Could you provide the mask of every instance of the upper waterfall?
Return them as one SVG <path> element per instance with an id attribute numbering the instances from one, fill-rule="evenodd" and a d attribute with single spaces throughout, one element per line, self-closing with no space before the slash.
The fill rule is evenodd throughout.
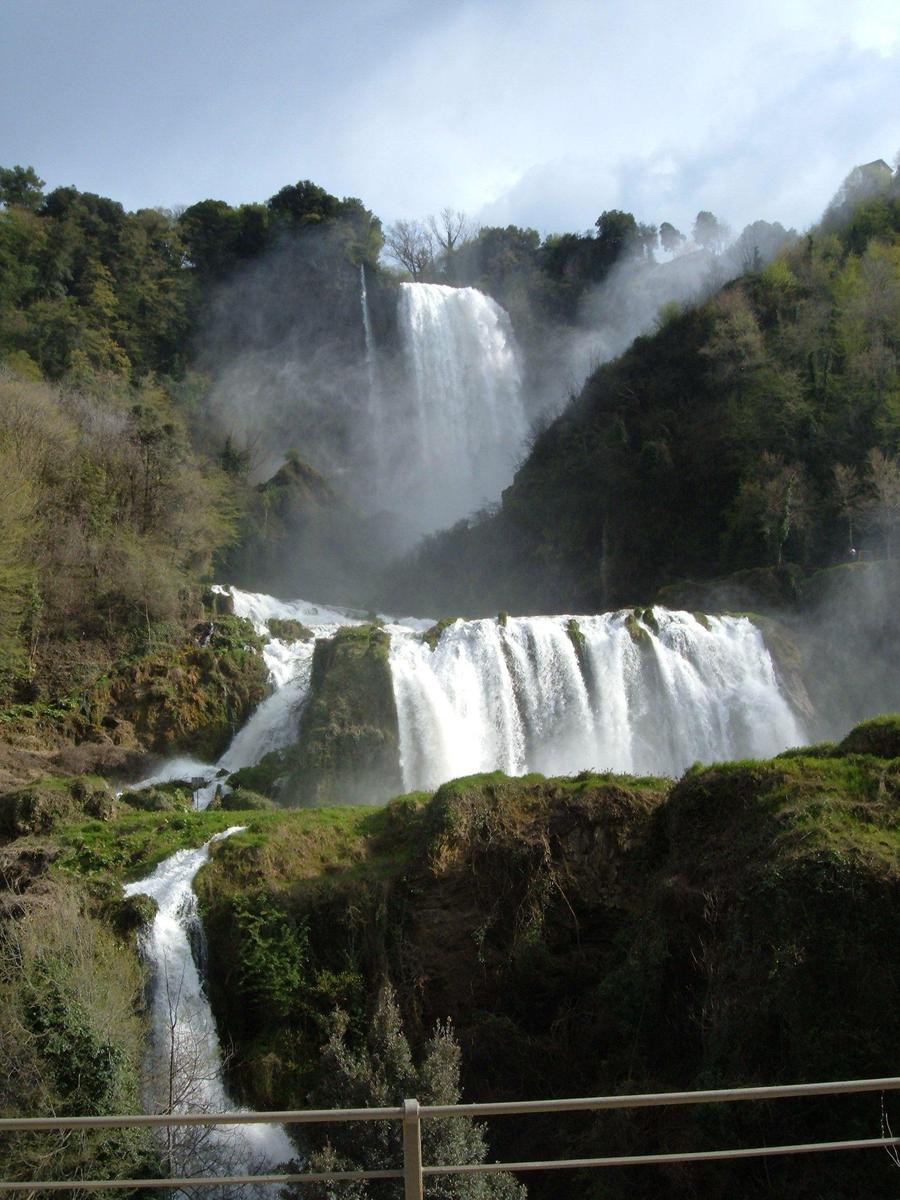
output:
<path id="1" fill-rule="evenodd" d="M 707 617 L 701 622 L 688 613 L 655 609 L 641 620 L 628 611 L 574 619 L 563 616 L 457 622 L 445 630 L 434 650 L 412 634 L 394 634 L 391 653 L 392 678 L 398 713 L 404 787 L 427 790 L 453 777 L 499 769 L 513 775 L 535 770 L 550 774 L 569 774 L 585 769 L 678 775 L 693 761 L 769 756 L 804 739 L 805 733 L 780 688 L 771 657 L 757 628 L 747 618 Z"/>
<path id="2" fill-rule="evenodd" d="M 517 349 L 507 313 L 489 297 L 473 288 L 456 288 L 435 284 L 409 283 L 400 285 L 398 318 L 405 374 L 400 396 L 373 396 L 375 435 L 386 443 L 376 448 L 387 504 L 397 506 L 411 522 L 426 530 L 448 524 L 495 499 L 510 481 L 526 432 Z"/>

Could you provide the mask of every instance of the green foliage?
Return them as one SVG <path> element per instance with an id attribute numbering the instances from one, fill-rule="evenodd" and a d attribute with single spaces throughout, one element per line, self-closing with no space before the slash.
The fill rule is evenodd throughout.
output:
<path id="1" fill-rule="evenodd" d="M 111 1114 L 140 1111 L 139 1072 L 142 1039 L 140 1024 L 133 1013 L 142 985 L 134 956 L 82 910 L 76 889 L 44 882 L 41 903 L 20 902 L 18 914 L 0 921 L 0 1107 L 6 1116 Z M 71 1139 L 51 1133 L 21 1134 L 5 1139 L 0 1151 L 0 1172 L 4 1179 L 152 1177 L 159 1174 L 159 1164 L 145 1130 L 98 1130 Z"/>
<path id="2" fill-rule="evenodd" d="M 8 207 L 13 205 L 33 210 L 38 207 L 43 197 L 44 181 L 39 178 L 32 166 L 24 167 L 18 165 L 11 168 L 0 168 L 0 202 Z"/>
<path id="3" fill-rule="evenodd" d="M 214 811 L 168 811 L 160 812 L 126 812 L 111 820 L 69 821 L 58 828 L 55 835 L 62 850 L 53 867 L 67 877 L 81 877 L 88 881 L 100 892 L 116 891 L 123 882 L 143 877 L 165 858 L 177 850 L 201 845 L 213 835 L 234 824 L 233 814 Z"/>
<path id="4" fill-rule="evenodd" d="M 35 499 L 33 483 L 0 432 L 0 690 L 9 685 L 10 678 L 23 668 L 27 660 L 27 645 L 22 635 L 34 582 L 34 571 L 27 559 L 27 546 L 35 531 Z"/>
<path id="5" fill-rule="evenodd" d="M 895 717 L 857 729 L 839 749 L 808 747 L 772 761 L 696 766 L 677 783 L 585 774 L 572 779 L 510 779 L 497 772 L 444 785 L 406 831 L 412 854 L 390 864 L 385 887 L 371 869 L 362 877 L 345 842 L 325 841 L 324 813 L 278 814 L 249 852 L 243 834 L 219 856 L 204 883 L 212 900 L 230 890 L 255 896 L 262 879 L 287 922 L 306 923 L 310 957 L 352 955 L 364 992 L 375 993 L 388 971 L 398 982 L 410 1040 L 395 1011 L 335 1025 L 319 1070 L 322 1104 L 393 1104 L 404 1095 L 427 1094 L 420 1061 L 435 1019 L 450 1012 L 466 1050 L 463 1073 L 470 1091 L 502 1095 L 605 1094 L 874 1075 L 898 1032 L 893 946 L 900 863 Z M 763 1144 L 867 1133 L 878 1107 L 845 1099 L 814 1106 L 724 1110 L 712 1119 L 692 1108 L 677 1112 L 662 1125 L 641 1113 L 596 1123 L 549 1120 L 542 1134 L 560 1155 L 589 1155 L 601 1135 L 609 1153 Z M 882 1195 L 895 1168 L 874 1156 L 863 1163 L 770 1163 L 770 1184 L 779 1194 L 852 1200 L 864 1177 L 867 1194 Z M 398 1148 L 387 1132 L 368 1128 L 316 1151 L 323 1168 L 364 1161 L 393 1165 Z M 697 1177 L 692 1173 L 606 1181 L 611 1196 L 693 1196 Z M 704 1178 L 704 1194 L 716 1199 L 755 1195 L 770 1186 L 763 1175 L 723 1166 Z M 291 1022 L 262 1035 L 259 1026 L 238 1036 L 239 1053 L 258 1063 L 287 1050 Z M 498 1124 L 492 1138 L 499 1157 L 532 1158 L 532 1129 Z M 211 945 L 223 971 L 240 956 L 222 941 L 231 920 L 211 912 Z M 370 821 L 368 839 L 389 834 L 388 810 L 352 817 L 358 835 Z M 282 1075 L 290 1102 L 309 1085 L 297 1058 Z M 437 1079 L 454 1078 L 451 1045 L 434 1060 Z M 426 1147 L 429 1162 L 443 1156 Z"/>
<path id="6" fill-rule="evenodd" d="M 279 1017 L 285 1017 L 297 1003 L 297 996 L 306 977 L 309 957 L 308 928 L 303 924 L 294 924 L 285 919 L 285 914 L 265 891 L 235 897 L 233 911 L 241 946 L 241 956 L 237 969 L 238 982 L 248 1000 L 261 1004 Z"/>
<path id="7" fill-rule="evenodd" d="M 88 396 L 37 384 L 0 371 L 0 459 L 6 484 L 0 491 L 0 639 L 18 639 L 19 666 L 31 671 L 47 637 L 88 631 L 105 634 L 128 628 L 165 630 L 186 613 L 195 579 L 209 569 L 212 553 L 234 535 L 224 476 L 203 467 L 188 445 L 186 431 L 167 394 L 150 382 L 131 392 L 112 383 L 106 392 Z"/>
<path id="8" fill-rule="evenodd" d="M 392 988 L 382 987 L 364 1042 L 355 1048 L 349 1043 L 347 1015 L 338 1011 L 332 1020 L 329 1038 L 322 1051 L 321 1081 L 314 1098 L 321 1107 L 388 1107 L 414 1096 L 425 1104 L 454 1104 L 460 1102 L 460 1049 L 451 1024 L 438 1024 L 425 1047 L 420 1064 L 416 1067 Z M 402 1131 L 398 1122 L 358 1122 L 329 1127 L 324 1144 L 321 1136 L 315 1138 L 310 1164 L 312 1170 L 397 1169 L 402 1163 Z M 423 1160 L 429 1163 L 466 1165 L 485 1161 L 488 1151 L 484 1127 L 465 1117 L 423 1122 L 422 1137 Z M 486 1175 L 453 1175 L 427 1180 L 424 1194 L 443 1200 L 523 1200 L 526 1190 L 506 1173 Z M 342 1185 L 317 1186 L 313 1193 L 323 1197 L 350 1195 L 357 1199 L 394 1196 L 393 1182 L 368 1181 L 349 1190 Z"/>

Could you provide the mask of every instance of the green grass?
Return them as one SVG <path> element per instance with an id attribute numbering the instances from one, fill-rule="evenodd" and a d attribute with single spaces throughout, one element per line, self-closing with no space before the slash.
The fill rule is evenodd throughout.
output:
<path id="1" fill-rule="evenodd" d="M 156 813 L 132 812 L 109 821 L 89 820 L 62 825 L 53 836 L 62 851 L 54 865 L 54 870 L 81 876 L 97 884 L 131 881 L 149 873 L 158 863 L 179 849 L 199 847 L 214 834 L 239 822 L 239 814 L 229 812 L 168 811 Z"/>

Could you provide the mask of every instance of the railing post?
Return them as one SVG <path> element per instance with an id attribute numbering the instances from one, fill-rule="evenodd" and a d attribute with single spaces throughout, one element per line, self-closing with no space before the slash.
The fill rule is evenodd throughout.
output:
<path id="1" fill-rule="evenodd" d="M 403 1119 L 404 1183 L 404 1200 L 423 1200 L 423 1186 L 420 1113 L 418 1099 L 405 1099 L 403 1103 L 404 1114 Z"/>

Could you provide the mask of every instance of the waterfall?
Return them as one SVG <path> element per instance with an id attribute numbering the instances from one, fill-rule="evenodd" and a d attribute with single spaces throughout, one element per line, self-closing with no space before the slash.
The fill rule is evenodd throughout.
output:
<path id="1" fill-rule="evenodd" d="M 199 849 L 178 851 L 157 866 L 149 877 L 125 886 L 124 895 L 147 894 L 157 901 L 158 912 L 141 939 L 141 951 L 151 970 L 151 1036 L 144 1084 L 148 1109 L 155 1112 L 210 1112 L 235 1111 L 235 1105 L 224 1084 L 219 1037 L 191 946 L 203 937 L 192 882 L 199 868 L 208 861 L 211 844 L 243 829 L 236 825 L 216 835 Z M 238 1173 L 258 1171 L 295 1158 L 297 1154 L 282 1128 L 260 1124 L 234 1127 L 173 1127 L 163 1148 L 175 1173 Z"/>
<path id="2" fill-rule="evenodd" d="M 457 622 L 445 630 L 433 651 L 415 634 L 399 630 L 392 636 L 391 667 L 398 714 L 403 778 L 406 789 L 430 789 L 455 776 L 498 769 L 511 773 L 571 774 L 586 769 L 678 776 L 692 761 L 769 756 L 804 740 L 805 732 L 779 687 L 774 666 L 759 630 L 746 618 L 708 617 L 701 622 L 687 613 L 654 608 L 652 618 L 638 619 L 630 611 L 577 618 L 577 632 L 567 616 Z"/>
<path id="3" fill-rule="evenodd" d="M 360 288 L 362 315 L 364 332 L 366 359 L 370 397 L 374 397 L 377 391 L 377 367 L 375 353 L 375 348 L 368 303 L 365 270 L 364 264 L 360 264 Z"/>
<path id="4" fill-rule="evenodd" d="M 505 311 L 477 289 L 418 283 L 400 285 L 398 317 L 406 382 L 392 397 L 382 397 L 383 418 L 373 422 L 380 445 L 376 452 L 382 467 L 382 499 L 424 530 L 446 525 L 497 498 L 509 482 L 527 432 L 520 394 L 520 375 L 512 329 Z"/>

